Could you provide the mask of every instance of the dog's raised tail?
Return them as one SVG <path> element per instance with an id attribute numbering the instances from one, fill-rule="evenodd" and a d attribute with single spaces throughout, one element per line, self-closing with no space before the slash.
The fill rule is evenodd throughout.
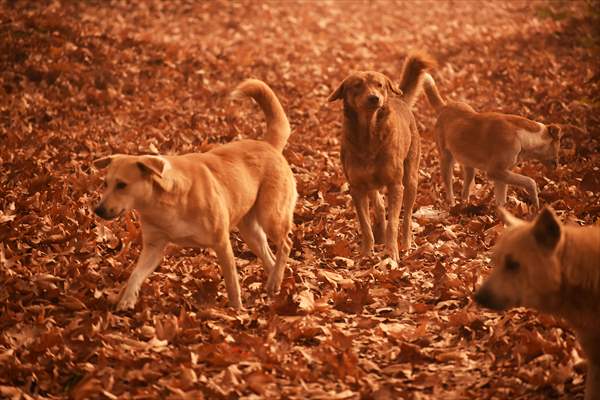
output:
<path id="1" fill-rule="evenodd" d="M 409 107 L 412 107 L 416 101 L 421 89 L 422 83 L 426 70 L 433 69 L 436 65 L 436 63 L 432 57 L 423 52 L 412 52 L 408 54 L 403 66 L 399 87 L 403 93 L 403 99 Z"/>
<path id="2" fill-rule="evenodd" d="M 435 111 L 439 113 L 441 108 L 445 105 L 445 103 L 438 91 L 437 87 L 433 78 L 429 73 L 426 72 L 424 80 L 424 90 L 428 100 L 431 105 Z"/>
<path id="3" fill-rule="evenodd" d="M 235 88 L 231 94 L 232 98 L 251 97 L 258 103 L 265 115 L 267 124 L 267 128 L 265 140 L 279 151 L 283 150 L 291 133 L 290 125 L 284 110 L 276 95 L 266 83 L 260 80 L 254 79 L 246 79 Z"/>

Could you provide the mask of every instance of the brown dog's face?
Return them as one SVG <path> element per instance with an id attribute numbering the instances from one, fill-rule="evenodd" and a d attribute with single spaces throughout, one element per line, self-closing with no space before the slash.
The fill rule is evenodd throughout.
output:
<path id="1" fill-rule="evenodd" d="M 388 78 L 384 75 L 380 73 L 372 71 L 365 71 L 363 72 L 356 72 L 347 77 L 340 85 L 330 96 L 328 102 L 344 99 L 344 104 L 349 106 L 357 111 L 373 111 L 385 105 L 392 94 L 401 94 L 400 89 Z"/>
<path id="2" fill-rule="evenodd" d="M 562 238 L 562 231 L 560 223 L 550 209 L 545 208 L 533 222 L 522 221 L 501 208 L 500 212 L 508 227 L 505 233 L 500 237 L 493 250 L 492 255 L 493 271 L 475 295 L 475 300 L 481 305 L 496 310 L 501 310 L 521 306 L 534 308 L 543 311 L 551 311 L 554 304 L 558 301 L 561 281 L 561 271 L 557 251 L 561 244 Z"/>
<path id="3" fill-rule="evenodd" d="M 108 168 L 104 184 L 104 192 L 101 200 L 94 211 L 99 217 L 109 220 L 118 217 L 126 211 L 148 204 L 153 195 L 157 180 L 159 184 L 166 164 L 162 158 L 151 156 L 138 156 L 117 155 L 95 160 L 94 165 L 98 168 Z"/>

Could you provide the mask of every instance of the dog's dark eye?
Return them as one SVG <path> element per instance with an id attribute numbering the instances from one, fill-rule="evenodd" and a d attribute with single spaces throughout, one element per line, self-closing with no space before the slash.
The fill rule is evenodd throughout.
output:
<path id="1" fill-rule="evenodd" d="M 507 256 L 505 260 L 505 266 L 506 270 L 514 272 L 518 271 L 520 267 L 520 263 L 514 259 L 510 256 Z"/>
<path id="2" fill-rule="evenodd" d="M 127 184 L 124 182 L 120 181 L 118 182 L 117 182 L 115 187 L 116 187 L 117 190 L 121 190 L 126 188 Z"/>
<path id="3" fill-rule="evenodd" d="M 380 82 L 377 83 L 378 88 L 383 88 L 384 85 Z"/>

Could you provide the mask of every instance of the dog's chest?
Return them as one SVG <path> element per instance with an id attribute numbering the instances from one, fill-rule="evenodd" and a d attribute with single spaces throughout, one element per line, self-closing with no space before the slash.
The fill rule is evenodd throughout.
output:
<path id="1" fill-rule="evenodd" d="M 396 169 L 393 160 L 383 152 L 377 153 L 372 157 L 369 155 L 354 152 L 343 148 L 341 156 L 345 174 L 350 185 L 357 188 L 376 189 L 385 185 L 394 180 L 393 176 Z"/>
<path id="2" fill-rule="evenodd" d="M 147 228 L 156 232 L 160 232 L 162 236 L 166 236 L 169 242 L 184 247 L 201 247 L 210 246 L 212 242 L 210 234 L 211 230 L 209 221 L 203 221 L 198 219 L 188 220 L 180 218 L 174 218 L 166 215 L 162 218 L 143 222 L 143 229 Z"/>

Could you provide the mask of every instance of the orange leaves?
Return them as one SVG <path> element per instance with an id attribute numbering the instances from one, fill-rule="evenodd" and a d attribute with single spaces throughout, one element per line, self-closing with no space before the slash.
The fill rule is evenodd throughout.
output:
<path id="1" fill-rule="evenodd" d="M 409 47 L 430 50 L 441 64 L 434 73 L 444 97 L 465 100 L 478 110 L 498 110 L 565 125 L 561 166 L 554 171 L 534 162 L 517 166 L 538 182 L 541 200 L 577 223 L 593 224 L 600 211 L 597 167 L 600 163 L 597 61 L 591 46 L 594 23 L 583 2 L 527 3 L 500 2 L 477 8 L 470 2 L 400 3 L 391 8 L 387 2 L 176 2 L 149 0 L 145 2 L 112 2 L 110 6 L 77 2 L 4 2 L 0 53 L 0 397 L 146 398 L 201 399 L 250 397 L 331 399 L 580 397 L 584 373 L 574 337 L 562 321 L 519 310 L 500 315 L 475 307 L 469 297 L 489 268 L 488 251 L 504 229 L 496 217 L 489 178 L 477 175 L 470 201 L 449 209 L 443 200 L 438 156 L 432 133 L 434 114 L 425 100 L 418 100 L 414 114 L 421 134 L 422 156 L 414 225 L 415 246 L 395 266 L 378 246 L 373 257 L 360 257 L 358 225 L 339 159 L 341 109 L 326 103 L 327 95 L 351 69 L 376 69 L 396 78 L 401 60 Z M 103 176 L 91 167 L 92 159 L 114 153 L 178 153 L 207 150 L 239 137 L 262 138 L 263 116 L 226 99 L 229 89 L 249 75 L 266 80 L 273 87 L 287 112 L 294 132 L 284 153 L 295 174 L 299 196 L 294 218 L 293 249 L 281 292 L 272 299 L 264 295 L 265 275 L 259 261 L 240 242 L 234 245 L 246 310 L 238 312 L 228 309 L 221 274 L 211 251 L 173 248 L 141 288 L 139 305 L 132 312 L 116 313 L 114 303 L 140 251 L 139 219 L 131 212 L 108 224 L 92 215 Z M 509 189 L 509 208 L 524 218 L 532 214 L 525 192 Z"/>

